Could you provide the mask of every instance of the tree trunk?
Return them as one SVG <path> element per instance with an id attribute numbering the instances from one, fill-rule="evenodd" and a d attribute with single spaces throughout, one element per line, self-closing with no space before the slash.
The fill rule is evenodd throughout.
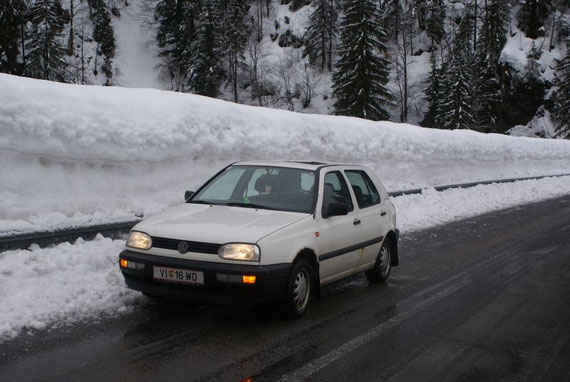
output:
<path id="1" fill-rule="evenodd" d="M 238 99 L 237 82 L 237 68 L 238 64 L 237 59 L 237 54 L 233 54 L 233 63 L 232 67 L 233 73 L 232 72 L 233 79 L 234 102 L 238 103 Z"/>
<path id="2" fill-rule="evenodd" d="M 477 0 L 474 1 L 475 7 L 475 13 L 473 16 L 473 51 L 476 52 L 477 52 L 477 10 L 478 12 L 477 5 Z"/>
<path id="3" fill-rule="evenodd" d="M 329 40 L 328 59 L 328 68 L 329 72 L 332 72 L 332 51 L 333 39 L 333 35 L 331 31 L 329 34 Z"/>
<path id="4" fill-rule="evenodd" d="M 321 70 L 324 70 L 326 58 L 326 38 L 325 31 L 322 31 L 321 34 Z"/>
<path id="5" fill-rule="evenodd" d="M 25 38 L 24 23 L 22 23 L 21 25 L 20 23 L 21 39 L 21 47 L 22 53 L 21 51 L 23 65 L 24 69 L 26 67 L 26 63 L 25 44 Z"/>
<path id="6" fill-rule="evenodd" d="M 549 48 L 549 52 L 551 52 L 553 48 L 554 44 L 554 36 L 556 20 L 556 10 L 554 10 L 553 15 L 553 19 L 552 24 L 550 41 Z"/>
<path id="7" fill-rule="evenodd" d="M 73 57 L 74 53 L 74 0 L 70 0 L 70 27 L 68 43 L 68 55 Z"/>

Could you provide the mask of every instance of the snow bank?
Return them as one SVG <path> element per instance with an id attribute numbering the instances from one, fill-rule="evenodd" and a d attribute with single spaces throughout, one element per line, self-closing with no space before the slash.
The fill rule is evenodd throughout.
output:
<path id="1" fill-rule="evenodd" d="M 154 213 L 182 201 L 183 191 L 196 187 L 216 170 L 230 162 L 242 159 L 306 159 L 362 163 L 374 169 L 390 190 L 485 179 L 560 173 L 568 171 L 570 159 L 570 142 L 480 134 L 472 131 L 444 131 L 386 122 L 373 122 L 354 118 L 303 114 L 241 105 L 193 95 L 147 89 L 130 89 L 60 84 L 0 74 L 0 220 L 0 235 L 33 229 L 54 228 L 109 215 L 124 218 Z"/>
<path id="2" fill-rule="evenodd" d="M 127 289 L 118 268 L 118 254 L 124 245 L 124 241 L 105 238 L 99 236 L 93 241 L 85 242 L 80 239 L 74 244 L 66 243 L 50 248 L 42 249 L 32 246 L 30 250 L 5 252 L 0 254 L 0 300 L 3 306 L 0 312 L 0 339 L 13 338 L 23 330 L 42 329 L 60 326 L 81 320 L 98 317 L 103 313 L 111 315 L 128 311 L 142 299 L 141 294 Z"/>
<path id="3" fill-rule="evenodd" d="M 51 248 L 43 249 L 32 247 L 28 250 L 19 250 L 0 253 L 0 299 L 2 306 L 0 313 L 0 341 L 13 338 L 23 331 L 40 330 L 102 316 L 114 315 L 130 311 L 138 305 L 147 302 L 140 293 L 128 290 L 125 286 L 118 265 L 118 254 L 124 246 L 124 241 L 99 237 L 94 241 L 86 242 L 79 240 L 74 244 L 64 243 Z M 398 217 L 398 226 L 404 234 L 484 213 L 559 196 L 570 194 L 570 177 L 561 177 L 482 186 L 466 189 L 455 189 L 439 192 L 428 190 L 419 195 L 402 196 L 392 199 L 396 206 Z"/>

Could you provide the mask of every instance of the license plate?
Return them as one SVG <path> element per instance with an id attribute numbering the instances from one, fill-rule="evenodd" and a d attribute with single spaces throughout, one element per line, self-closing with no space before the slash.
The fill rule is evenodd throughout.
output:
<path id="1" fill-rule="evenodd" d="M 204 285 L 204 276 L 203 272 L 184 269 L 153 266 L 153 276 L 155 280 L 158 280 L 168 282 L 196 285 Z"/>

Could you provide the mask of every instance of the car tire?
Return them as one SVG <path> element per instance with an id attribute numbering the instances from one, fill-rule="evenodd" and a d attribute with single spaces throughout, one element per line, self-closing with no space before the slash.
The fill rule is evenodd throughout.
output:
<path id="1" fill-rule="evenodd" d="M 307 309 L 311 296 L 312 284 L 314 279 L 311 268 L 306 260 L 302 259 L 295 262 L 291 270 L 283 303 L 283 307 L 286 315 L 290 318 L 296 318 L 302 316 Z"/>
<path id="2" fill-rule="evenodd" d="M 392 253 L 391 246 L 389 239 L 385 239 L 383 243 L 377 256 L 376 261 L 373 268 L 364 272 L 368 280 L 373 283 L 382 283 L 386 281 L 389 277 L 391 270 Z"/>

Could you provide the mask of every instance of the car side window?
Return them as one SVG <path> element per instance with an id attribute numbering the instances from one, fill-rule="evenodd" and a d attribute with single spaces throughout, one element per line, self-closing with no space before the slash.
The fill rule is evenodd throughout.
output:
<path id="1" fill-rule="evenodd" d="M 366 208 L 380 203 L 380 196 L 378 191 L 370 177 L 363 171 L 357 170 L 346 170 L 345 172 L 355 195 L 359 208 Z"/>
<path id="2" fill-rule="evenodd" d="M 343 176 L 339 171 L 327 173 L 324 178 L 324 185 L 323 196 L 322 213 L 326 210 L 331 203 L 347 203 L 349 212 L 354 210 L 354 208 L 348 188 Z"/>

